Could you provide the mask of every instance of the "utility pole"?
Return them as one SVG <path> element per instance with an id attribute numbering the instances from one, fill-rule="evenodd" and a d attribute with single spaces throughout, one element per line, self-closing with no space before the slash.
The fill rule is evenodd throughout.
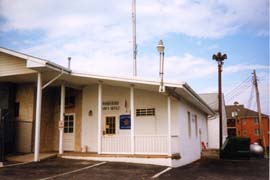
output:
<path id="1" fill-rule="evenodd" d="M 134 77 L 137 76 L 137 50 L 136 35 L 136 0 L 132 0 L 132 26 L 133 42 L 133 75 Z"/>
<path id="2" fill-rule="evenodd" d="M 225 54 L 222 55 L 221 52 L 218 52 L 215 56 L 215 53 L 212 57 L 212 59 L 217 61 L 218 63 L 218 90 L 219 108 L 219 140 L 219 156 L 221 159 L 221 150 L 223 142 L 223 133 L 222 116 L 222 79 L 221 75 L 222 71 L 222 66 L 224 62 L 223 62 L 226 58 L 227 60 L 227 55 Z"/>
<path id="3" fill-rule="evenodd" d="M 258 143 L 262 144 L 262 127 L 261 112 L 260 100 L 258 86 L 256 72 L 254 69 L 253 74 L 253 83 L 255 87 L 256 95 L 257 111 L 258 111 L 259 127 L 259 140 L 260 142 Z"/>
<path id="4" fill-rule="evenodd" d="M 263 135 L 261 134 L 263 134 L 261 114 L 261 110 L 260 101 L 259 92 L 256 73 L 256 71 L 254 68 L 253 75 L 253 83 L 255 87 L 256 95 L 257 111 L 258 111 L 259 127 L 259 144 L 262 145 L 263 145 L 264 150 L 264 154 L 267 159 L 267 154 L 265 140 Z"/>

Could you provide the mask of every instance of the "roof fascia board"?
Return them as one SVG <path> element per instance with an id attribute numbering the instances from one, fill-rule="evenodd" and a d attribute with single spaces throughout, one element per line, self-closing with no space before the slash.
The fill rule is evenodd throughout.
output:
<path id="1" fill-rule="evenodd" d="M 215 113 L 204 101 L 200 98 L 198 94 L 196 94 L 192 88 L 186 83 L 182 86 L 184 87 L 183 89 L 195 99 L 201 106 L 206 108 L 207 109 L 207 113 L 211 115 L 214 115 Z"/>
<path id="2" fill-rule="evenodd" d="M 32 69 L 39 67 L 47 67 L 54 70 L 59 71 L 64 71 L 64 73 L 71 73 L 71 70 L 55 63 L 51 62 L 47 60 L 42 59 L 32 56 L 22 53 L 11 50 L 4 48 L 0 47 L 0 52 L 2 52 L 19 58 L 23 59 L 27 61 L 27 63 L 26 67 L 29 68 L 34 68 Z"/>
<path id="3" fill-rule="evenodd" d="M 72 72 L 71 76 L 72 75 L 79 77 L 86 77 L 95 79 L 104 80 L 109 80 L 113 81 L 126 82 L 132 84 L 134 83 L 141 84 L 151 85 L 158 86 L 160 85 L 160 81 L 148 80 L 136 78 L 119 77 L 107 76 L 99 75 L 87 74 L 75 72 Z M 165 81 L 164 85 L 168 87 L 176 87 L 181 88 L 182 86 L 182 84 L 170 83 L 166 83 Z"/>

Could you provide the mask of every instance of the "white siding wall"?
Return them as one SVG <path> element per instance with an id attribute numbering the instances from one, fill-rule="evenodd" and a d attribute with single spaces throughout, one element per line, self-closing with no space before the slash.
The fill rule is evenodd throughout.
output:
<path id="1" fill-rule="evenodd" d="M 181 102 L 173 98 L 172 97 L 171 106 L 172 120 L 171 125 L 172 153 L 180 153 L 182 159 L 178 160 L 173 160 L 171 165 L 175 167 L 187 164 L 199 159 L 201 156 L 201 142 L 208 143 L 207 124 L 206 115 L 192 106 L 191 106 L 186 102 Z M 156 108 L 156 117 L 135 117 L 135 135 L 167 135 L 167 122 L 168 118 L 167 105 L 167 96 L 154 92 L 135 89 L 135 109 L 140 108 Z M 88 151 L 97 152 L 97 85 L 93 85 L 84 88 L 83 91 L 82 120 L 82 145 L 88 145 Z M 119 114 L 128 114 L 130 105 L 129 100 L 130 96 L 129 92 L 129 88 L 115 87 L 103 85 L 103 101 L 119 101 L 121 107 L 119 111 L 102 111 L 103 115 L 102 127 L 104 127 L 104 123 L 105 115 L 116 115 L 116 134 L 121 135 L 130 135 L 130 130 L 119 130 Z M 189 137 L 188 128 L 188 121 L 187 114 L 188 110 L 191 114 L 191 117 L 196 114 L 198 122 L 198 134 L 196 137 L 195 128 L 195 122 L 191 120 L 191 137 Z M 126 99 L 128 106 L 128 112 L 126 112 L 124 105 Z M 93 111 L 93 116 L 88 116 L 89 109 Z M 199 129 L 201 129 L 201 135 L 200 137 Z"/>
<path id="2" fill-rule="evenodd" d="M 162 95 L 157 92 L 153 92 L 141 90 L 136 89 L 136 86 L 134 92 L 135 105 L 135 109 L 142 108 L 155 108 L 156 116 L 135 117 L 135 135 L 167 135 L 167 121 L 168 117 L 167 108 L 167 96 Z M 97 85 L 91 85 L 93 86 L 88 86 L 83 89 L 82 112 L 82 146 L 87 145 L 88 147 L 88 151 L 95 152 L 97 151 Z M 105 129 L 105 116 L 116 116 L 116 135 L 130 135 L 130 130 L 121 130 L 119 123 L 119 116 L 123 114 L 130 114 L 130 89 L 128 88 L 119 87 L 103 85 L 102 101 L 119 101 L 120 110 L 102 110 L 102 128 Z M 92 116 L 88 116 L 89 110 L 92 110 L 93 114 Z M 127 101 L 127 112 L 125 106 L 125 101 Z"/>
<path id="3" fill-rule="evenodd" d="M 17 75 L 22 74 L 33 73 L 36 71 L 26 68 L 26 61 L 22 59 L 9 55 L 0 52 L 0 77 L 3 76 Z"/>
<path id="4" fill-rule="evenodd" d="M 157 92 L 146 91 L 140 90 L 135 89 L 135 109 L 146 108 L 155 108 L 156 114 L 156 116 L 150 116 L 136 117 L 136 114 L 135 117 L 135 135 L 155 134 L 158 135 L 167 135 L 168 124 L 167 123 L 168 119 L 167 104 L 167 96 L 161 94 Z"/>
<path id="5" fill-rule="evenodd" d="M 88 86 L 83 89 L 82 93 L 82 134 L 81 132 L 82 138 L 82 146 L 87 145 L 88 147 L 88 151 L 93 152 L 97 152 L 97 130 L 98 126 L 97 115 L 97 100 L 98 102 L 97 95 L 98 91 L 97 90 L 97 85 L 92 85 L 94 86 Z M 90 111 L 91 109 L 93 113 L 92 116 L 88 116 L 89 109 Z"/>
<path id="6" fill-rule="evenodd" d="M 180 153 L 180 139 L 182 139 L 181 135 L 180 135 L 181 133 L 180 128 L 181 130 L 180 124 L 181 116 L 182 116 L 181 112 L 181 108 L 180 103 L 179 101 L 173 98 L 171 98 L 171 117 L 172 120 L 171 125 L 171 131 L 172 149 L 172 153 Z"/>
<path id="7" fill-rule="evenodd" d="M 219 147 L 219 118 L 218 114 L 213 118 L 208 120 L 208 129 L 209 137 L 208 148 L 213 149 L 218 149 Z"/>
<path id="8" fill-rule="evenodd" d="M 181 159 L 172 161 L 172 166 L 176 167 L 184 165 L 200 159 L 201 155 L 201 141 L 205 142 L 206 145 L 207 141 L 207 120 L 205 114 L 199 111 L 185 102 L 178 102 L 180 103 L 176 103 L 177 108 L 178 113 L 175 112 L 174 115 L 178 116 L 179 122 L 180 141 L 179 142 Z M 192 121 L 192 115 L 193 115 L 195 114 L 197 115 L 198 123 L 198 134 L 196 137 L 195 128 L 195 121 Z M 188 116 L 187 114 L 188 110 L 191 114 L 191 135 L 189 138 L 188 125 Z M 201 129 L 201 139 L 200 136 L 199 129 Z M 172 148 L 175 150 L 176 148 L 177 147 Z"/>

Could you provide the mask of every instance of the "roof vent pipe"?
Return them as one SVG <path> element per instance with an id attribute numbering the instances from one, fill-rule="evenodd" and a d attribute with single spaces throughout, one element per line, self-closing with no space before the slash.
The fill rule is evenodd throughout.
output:
<path id="1" fill-rule="evenodd" d="M 70 62 L 71 64 L 71 57 L 68 57 L 68 69 L 70 69 L 70 64 L 71 66 Z"/>

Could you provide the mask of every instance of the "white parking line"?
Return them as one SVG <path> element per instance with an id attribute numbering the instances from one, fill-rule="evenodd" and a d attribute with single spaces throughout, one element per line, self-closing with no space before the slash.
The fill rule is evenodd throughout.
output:
<path id="1" fill-rule="evenodd" d="M 0 168 L 10 167 L 15 166 L 26 164 L 33 162 L 31 161 L 27 162 L 18 163 L 14 164 L 4 165 L 1 167 Z"/>
<path id="2" fill-rule="evenodd" d="M 99 166 L 106 163 L 107 162 L 103 162 L 99 163 L 89 166 L 79 169 L 75 170 L 60 174 L 44 178 L 38 180 L 47 180 L 62 176 L 69 174 L 75 173 L 81 171 L 92 168 L 98 166 Z"/>
<path id="3" fill-rule="evenodd" d="M 173 168 L 169 167 L 167 168 L 162 171 L 158 173 L 153 176 L 152 177 L 152 178 L 156 178 L 160 176 L 162 174 L 172 169 Z"/>

